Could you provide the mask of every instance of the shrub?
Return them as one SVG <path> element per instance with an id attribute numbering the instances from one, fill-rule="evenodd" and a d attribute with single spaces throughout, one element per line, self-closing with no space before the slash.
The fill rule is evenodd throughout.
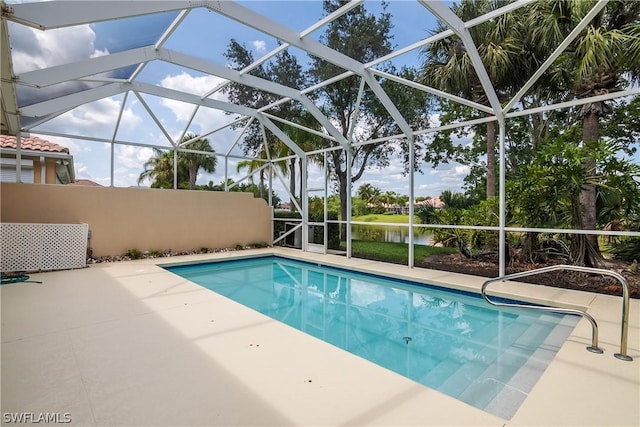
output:
<path id="1" fill-rule="evenodd" d="M 611 252 L 613 254 L 613 258 L 625 261 L 633 262 L 635 260 L 640 261 L 640 238 L 636 237 L 630 237 L 628 238 L 622 238 L 617 242 L 612 245 Z"/>
<path id="2" fill-rule="evenodd" d="M 140 259 L 144 256 L 143 255 L 141 251 L 137 249 L 133 248 L 134 249 L 129 249 L 125 252 L 124 256 L 129 258 L 133 260 Z"/>
<path id="3" fill-rule="evenodd" d="M 339 249 L 340 245 L 340 228 L 338 223 L 328 223 L 328 248 L 333 249 Z M 277 239 L 281 233 L 285 231 L 285 221 L 274 221 L 274 231 L 273 240 Z M 315 242 L 322 242 L 323 238 L 323 232 L 322 227 L 314 227 L 312 233 L 314 234 L 310 237 L 310 241 Z M 288 212 L 275 212 L 274 218 L 284 218 L 301 219 L 299 212 Z M 309 221 L 314 222 L 324 222 L 324 213 L 321 211 L 314 211 L 309 213 Z M 339 216 L 337 212 L 329 211 L 327 215 L 327 220 L 338 220 Z"/>
<path id="4" fill-rule="evenodd" d="M 327 247 L 330 249 L 340 249 L 340 233 L 339 224 L 335 223 L 327 223 L 328 231 L 328 242 Z M 309 217 L 309 221 L 314 222 L 324 222 L 324 212 L 310 212 Z M 312 241 L 322 242 L 324 236 L 322 227 L 314 227 L 314 236 L 311 237 Z M 327 220 L 338 220 L 338 212 L 329 211 L 327 214 Z"/>

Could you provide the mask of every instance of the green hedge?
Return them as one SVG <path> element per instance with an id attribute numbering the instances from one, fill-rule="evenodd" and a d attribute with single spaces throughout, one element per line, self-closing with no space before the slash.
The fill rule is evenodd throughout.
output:
<path id="1" fill-rule="evenodd" d="M 328 249 L 340 249 L 340 231 L 339 224 L 335 223 L 328 223 Z M 309 239 L 314 242 L 323 242 L 323 227 L 313 227 L 313 236 Z M 320 213 L 309 213 L 309 222 L 324 222 L 324 215 L 321 211 Z M 329 211 L 327 215 L 327 220 L 338 220 L 338 213 Z"/>
<path id="2" fill-rule="evenodd" d="M 283 211 L 275 211 L 274 214 L 274 218 L 290 219 L 301 219 L 301 215 L 297 212 Z M 285 227 L 286 221 L 274 221 L 273 234 L 273 240 L 277 239 L 281 233 L 285 231 Z M 283 244 L 282 240 L 279 244 Z"/>
<path id="3" fill-rule="evenodd" d="M 339 224 L 331 223 L 328 226 L 328 249 L 340 249 L 340 237 Z M 274 212 L 274 218 L 285 219 L 301 219 L 299 212 L 280 211 Z M 322 242 L 323 238 L 323 231 L 322 227 L 312 227 L 312 235 L 309 236 L 311 242 Z M 281 232 L 285 231 L 285 227 L 286 221 L 274 221 L 274 231 L 273 240 L 277 239 L 280 235 Z M 324 222 L 324 215 L 321 211 L 320 213 L 309 213 L 309 222 Z M 339 215 L 335 212 L 328 212 L 328 220 L 337 220 Z"/>

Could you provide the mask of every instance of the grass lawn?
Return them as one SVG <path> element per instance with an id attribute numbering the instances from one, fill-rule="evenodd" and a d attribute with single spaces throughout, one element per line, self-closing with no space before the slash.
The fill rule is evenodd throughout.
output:
<path id="1" fill-rule="evenodd" d="M 386 215 L 384 214 L 369 214 L 367 215 L 359 216 L 355 216 L 350 219 L 353 221 L 363 222 L 384 223 L 388 223 L 409 224 L 409 215 L 403 214 Z M 414 223 L 419 223 L 418 218 L 414 216 Z"/>
<path id="2" fill-rule="evenodd" d="M 352 255 L 355 257 L 393 263 L 407 265 L 409 249 L 407 243 L 385 242 L 380 242 L 360 240 L 352 240 Z M 419 245 L 414 245 L 414 263 L 418 263 L 430 255 L 443 253 L 448 254 L 457 252 L 456 248 L 449 248 Z M 346 242 L 341 242 L 341 249 L 346 250 Z"/>

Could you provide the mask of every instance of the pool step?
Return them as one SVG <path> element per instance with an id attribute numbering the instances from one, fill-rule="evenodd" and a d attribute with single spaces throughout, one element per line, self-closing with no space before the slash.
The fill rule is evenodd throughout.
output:
<path id="1" fill-rule="evenodd" d="M 459 395 L 460 399 L 473 405 L 510 420 L 513 415 L 555 354 L 572 329 L 565 324 L 555 325 L 557 320 L 548 315 L 541 315 L 538 320 L 524 331 L 522 335 L 509 346 L 492 365 L 488 366 L 484 372 Z"/>
<path id="2" fill-rule="evenodd" d="M 509 344 L 505 344 L 501 353 L 498 356 L 493 350 L 493 360 L 491 364 L 487 365 L 483 371 L 479 372 L 475 380 L 470 383 L 466 389 L 459 394 L 460 398 L 469 403 L 480 408 L 484 408 L 500 391 L 502 388 L 527 361 L 536 350 L 540 341 L 540 336 L 550 331 L 549 325 L 535 323 L 527 328 L 516 340 Z"/>
<path id="3" fill-rule="evenodd" d="M 425 375 L 419 379 L 420 382 L 432 388 L 438 388 L 459 369 L 463 366 L 463 362 L 448 357 L 448 358 L 443 359 Z M 472 339 L 477 345 L 478 350 L 482 348 L 484 343 L 492 341 L 496 337 L 498 328 L 498 321 L 492 321 L 477 332 L 470 334 L 472 335 Z"/>
<path id="4" fill-rule="evenodd" d="M 460 368 L 449 377 L 439 388 L 439 390 L 449 395 L 457 397 L 480 375 L 489 367 L 493 365 L 498 356 L 496 348 L 507 348 L 521 336 L 529 326 L 529 324 L 516 320 L 501 328 L 499 337 L 498 335 L 484 347 L 474 354 L 466 355 L 461 353 L 459 357 L 466 357 L 468 360 L 459 360 L 462 364 Z M 451 355 L 452 358 L 457 355 Z"/>
<path id="5" fill-rule="evenodd" d="M 531 325 L 528 318 L 517 319 L 510 324 L 502 328 L 499 335 L 477 354 L 475 360 L 468 361 L 445 382 L 439 389 L 444 392 L 481 408 L 485 406 L 500 391 L 502 384 L 507 382 L 521 367 L 544 340 L 555 325 L 551 323 L 543 316 L 538 317 Z M 486 379 L 492 379 L 500 382 L 497 384 Z"/>
<path id="6" fill-rule="evenodd" d="M 579 320 L 578 316 L 565 316 L 549 333 L 547 337 L 535 351 L 527 361 L 510 379 L 488 404 L 483 408 L 487 411 L 502 417 L 506 419 L 510 419 L 531 390 L 555 355 L 566 340 Z"/>

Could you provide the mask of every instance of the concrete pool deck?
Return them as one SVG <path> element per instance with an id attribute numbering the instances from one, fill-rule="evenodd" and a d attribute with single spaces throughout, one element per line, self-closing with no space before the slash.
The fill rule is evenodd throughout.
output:
<path id="1" fill-rule="evenodd" d="M 511 420 L 501 419 L 416 383 L 269 318 L 170 273 L 157 265 L 258 255 L 277 254 L 396 277 L 402 277 L 477 292 L 485 278 L 381 263 L 359 259 L 276 248 L 98 264 L 79 270 L 31 274 L 30 279 L 44 282 L 4 285 L 0 288 L 2 329 L 1 388 L 2 424 L 9 423 L 12 417 L 58 414 L 59 421 L 71 417 L 70 425 L 132 426 L 136 425 L 319 426 L 353 425 L 562 426 L 640 426 L 640 301 L 631 299 L 628 352 L 635 360 L 626 363 L 613 357 L 620 345 L 621 297 L 516 283 L 496 284 L 493 291 L 538 302 L 555 301 L 565 306 L 585 309 L 599 321 L 602 356 L 584 350 L 591 340 L 590 324 L 582 319 Z"/>

